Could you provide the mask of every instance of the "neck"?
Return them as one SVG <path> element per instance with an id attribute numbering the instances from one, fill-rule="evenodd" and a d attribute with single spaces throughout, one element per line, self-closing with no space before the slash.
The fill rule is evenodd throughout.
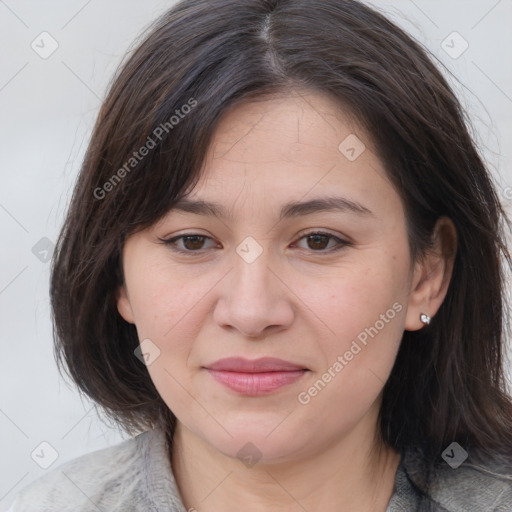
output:
<path id="1" fill-rule="evenodd" d="M 178 421 L 173 439 L 171 459 L 174 474 L 182 499 L 187 510 L 206 512 L 222 510 L 226 512 L 238 511 L 242 502 L 247 512 L 266 510 L 281 510 L 289 512 L 302 512 L 306 510 L 321 510 L 325 512 L 346 512 L 355 510 L 372 512 L 385 511 L 393 492 L 396 472 L 400 459 L 399 454 L 379 441 L 367 441 L 377 436 L 368 436 L 368 432 L 352 432 L 338 443 L 329 446 L 312 458 L 277 464 L 264 464 L 260 462 L 248 468 L 239 460 L 225 455 L 197 436 Z"/>

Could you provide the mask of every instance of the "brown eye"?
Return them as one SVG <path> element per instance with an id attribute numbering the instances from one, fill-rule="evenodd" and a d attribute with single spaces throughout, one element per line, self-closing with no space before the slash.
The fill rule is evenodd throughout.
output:
<path id="1" fill-rule="evenodd" d="M 161 239 L 159 240 L 174 251 L 187 254 L 201 253 L 209 247 L 205 247 L 205 243 L 212 240 L 211 238 L 204 235 L 196 234 L 188 234 L 170 238 L 172 239 Z"/>
<path id="2" fill-rule="evenodd" d="M 315 234 L 314 235 L 310 235 L 307 237 L 308 243 L 309 248 L 316 250 L 321 250 L 326 249 L 329 243 L 329 238 L 331 238 L 325 235 Z"/>
<path id="3" fill-rule="evenodd" d="M 191 234 L 182 235 L 169 239 L 160 239 L 161 242 L 170 247 L 173 251 L 186 254 L 201 254 L 211 247 L 205 247 L 206 241 L 214 242 L 209 236 L 191 233 Z M 313 232 L 300 237 L 300 241 L 306 240 L 306 247 L 300 248 L 319 253 L 330 253 L 338 251 L 351 244 L 329 233 Z"/>
<path id="4" fill-rule="evenodd" d="M 300 247 L 314 252 L 325 253 L 329 253 L 337 251 L 351 244 L 329 233 L 318 232 L 314 232 L 305 235 L 299 240 L 306 240 L 306 247 Z"/>
<path id="5" fill-rule="evenodd" d="M 189 250 L 193 251 L 201 249 L 204 243 L 204 241 L 206 237 L 197 235 L 193 235 L 191 236 L 186 236 L 182 238 L 183 242 L 183 244 L 187 250 Z"/>

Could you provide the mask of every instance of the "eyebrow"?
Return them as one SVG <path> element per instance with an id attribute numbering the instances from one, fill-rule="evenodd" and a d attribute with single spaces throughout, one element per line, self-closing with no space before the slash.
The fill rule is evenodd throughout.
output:
<path id="1" fill-rule="evenodd" d="M 299 201 L 291 201 L 282 206 L 280 213 L 279 220 L 324 212 L 334 212 L 351 213 L 363 216 L 376 216 L 373 212 L 358 202 L 341 197 L 323 197 L 301 202 Z M 199 215 L 211 215 L 223 219 L 232 220 L 233 216 L 224 206 L 217 203 L 203 200 L 191 200 L 186 198 L 182 198 L 175 203 L 171 208 L 171 210 L 181 211 Z"/>

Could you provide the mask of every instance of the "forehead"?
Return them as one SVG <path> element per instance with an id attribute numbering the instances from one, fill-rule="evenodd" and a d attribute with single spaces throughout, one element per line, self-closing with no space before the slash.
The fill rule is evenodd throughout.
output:
<path id="1" fill-rule="evenodd" d="M 349 201 L 361 203 L 362 199 L 380 209 L 399 199 L 387 176 L 383 165 L 373 149 L 373 142 L 352 116 L 344 113 L 340 106 L 327 96 L 313 93 L 303 93 L 277 96 L 238 104 L 225 113 L 217 126 L 204 162 L 200 180 L 190 194 L 189 198 L 224 204 L 229 208 L 236 203 L 250 202 L 253 206 L 272 207 L 271 203 L 285 204 L 295 200 L 342 195 Z"/>
<path id="2" fill-rule="evenodd" d="M 312 163 L 316 163 L 319 157 L 313 149 L 322 150 L 337 149 L 339 143 L 349 135 L 357 132 L 369 148 L 373 144 L 352 116 L 326 95 L 310 92 L 296 93 L 282 94 L 238 104 L 226 112 L 217 126 L 209 152 L 212 159 L 238 157 L 245 153 L 250 155 L 253 162 L 266 163 L 272 159 L 283 160 L 306 164 L 310 163 L 308 157 L 314 157 Z M 265 146 L 265 153 L 258 152 L 258 147 Z M 329 151 L 326 156 L 332 156 Z"/>

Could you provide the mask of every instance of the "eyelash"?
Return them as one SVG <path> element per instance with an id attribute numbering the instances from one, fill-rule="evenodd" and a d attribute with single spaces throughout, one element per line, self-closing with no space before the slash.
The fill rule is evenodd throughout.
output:
<path id="1" fill-rule="evenodd" d="M 176 246 L 177 241 L 185 238 L 194 237 L 199 237 L 205 240 L 209 239 L 212 240 L 212 238 L 198 233 L 186 233 L 175 237 L 167 239 L 158 238 L 162 243 L 167 246 L 173 251 L 178 253 L 190 255 L 200 255 L 204 253 L 204 250 L 200 250 L 194 251 L 181 249 Z M 338 247 L 332 248 L 328 250 L 311 250 L 311 252 L 321 254 L 330 254 L 341 250 L 352 245 L 350 242 L 341 239 L 327 232 L 317 231 L 313 231 L 303 234 L 299 239 L 299 241 L 310 236 L 318 235 L 327 237 L 334 240 L 339 244 Z"/>

